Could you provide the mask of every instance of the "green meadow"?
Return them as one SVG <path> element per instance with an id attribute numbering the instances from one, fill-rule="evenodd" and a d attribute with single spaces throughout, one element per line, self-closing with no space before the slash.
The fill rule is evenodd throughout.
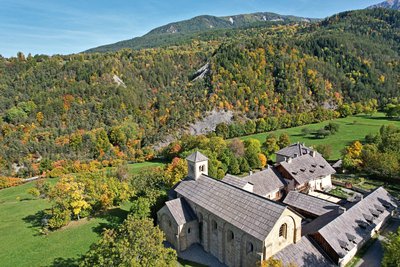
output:
<path id="1" fill-rule="evenodd" d="M 130 207 L 130 203 L 124 203 L 121 207 L 117 207 L 109 211 L 105 214 L 99 217 L 72 222 L 67 226 L 55 232 L 51 232 L 47 235 L 40 234 L 40 230 L 41 218 L 40 211 L 50 207 L 50 203 L 44 199 L 36 199 L 27 193 L 28 189 L 34 186 L 34 181 L 20 186 L 0 190 L 0 266 L 36 267 L 37 266 L 71 266 L 79 256 L 87 252 L 91 244 L 95 242 L 99 239 L 104 228 L 112 227 L 122 222 L 126 217 Z M 146 163 L 130 164 L 129 167 L 131 173 L 137 173 L 146 168 L 151 168 L 164 165 L 163 163 L 153 162 L 144 162 Z M 54 184 L 57 179 L 49 179 L 49 182 Z"/>
<path id="2" fill-rule="evenodd" d="M 335 160 L 340 158 L 343 148 L 356 140 L 364 141 L 366 135 L 370 133 L 377 133 L 382 125 L 393 124 L 400 128 L 400 121 L 391 120 L 385 117 L 383 113 L 377 113 L 371 117 L 371 116 L 362 115 L 352 116 L 345 118 L 336 119 L 331 121 L 340 125 L 339 131 L 335 134 L 322 139 L 313 137 L 312 135 L 303 136 L 301 130 L 304 128 L 308 128 L 312 130 L 317 130 L 327 125 L 330 121 L 323 122 L 314 124 L 291 128 L 278 130 L 273 132 L 256 134 L 242 137 L 240 139 L 244 140 L 252 138 L 257 139 L 262 143 L 265 142 L 267 136 L 272 133 L 278 136 L 282 133 L 287 133 L 290 137 L 292 143 L 298 142 L 305 143 L 306 146 L 315 146 L 321 144 L 328 144 L 332 146 L 333 153 L 329 160 Z"/>

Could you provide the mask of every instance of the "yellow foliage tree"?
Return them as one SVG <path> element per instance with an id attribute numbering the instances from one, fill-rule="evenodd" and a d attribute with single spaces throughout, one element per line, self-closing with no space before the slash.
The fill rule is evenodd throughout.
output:
<path id="1" fill-rule="evenodd" d="M 267 163 L 267 158 L 264 154 L 260 153 L 258 155 L 258 159 L 259 157 L 261 167 L 265 167 Z"/>
<path id="2" fill-rule="evenodd" d="M 177 157 L 175 158 L 174 158 L 172 162 L 166 166 L 165 172 L 165 176 L 167 183 L 171 186 L 182 180 L 187 175 L 188 171 L 187 162 L 183 159 Z"/>

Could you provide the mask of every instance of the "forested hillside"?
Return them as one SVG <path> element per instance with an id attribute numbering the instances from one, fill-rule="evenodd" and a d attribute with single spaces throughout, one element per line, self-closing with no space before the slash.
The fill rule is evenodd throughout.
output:
<path id="1" fill-rule="evenodd" d="M 273 25 L 281 25 L 295 22 L 300 23 L 305 23 L 318 20 L 314 19 L 292 16 L 282 15 L 266 12 L 261 13 L 246 14 L 224 17 L 206 16 L 198 16 L 191 19 L 178 22 L 174 22 L 154 29 L 143 36 L 119 42 L 90 49 L 85 52 L 105 52 L 116 51 L 125 48 L 136 49 L 151 48 L 179 44 L 185 42 L 189 42 L 194 39 L 205 39 L 209 40 L 210 37 L 223 37 L 223 30 L 257 27 L 267 27 Z"/>
<path id="2" fill-rule="evenodd" d="M 3 175 L 15 175 L 10 166 L 14 163 L 25 166 L 18 175 L 33 175 L 47 169 L 46 163 L 63 159 L 82 160 L 96 159 L 101 160 L 121 159 L 138 161 L 153 157 L 153 152 L 149 147 L 204 115 L 206 111 L 225 109 L 235 111 L 236 120 L 264 120 L 265 124 L 274 123 L 274 128 L 295 126 L 328 118 L 326 110 L 333 110 L 345 103 L 357 102 L 366 106 L 373 97 L 382 105 L 399 96 L 400 69 L 399 62 L 400 12 L 376 9 L 343 13 L 316 24 L 295 24 L 224 30 L 203 33 L 200 38 L 193 37 L 177 45 L 136 51 L 127 49 L 116 52 L 69 55 L 65 56 L 25 56 L 21 53 L 15 58 L 0 58 L 0 114 L 2 118 L 0 140 L 0 169 Z M 208 63 L 203 76 L 197 78 L 196 71 Z M 270 118 L 280 118 L 279 124 Z"/>

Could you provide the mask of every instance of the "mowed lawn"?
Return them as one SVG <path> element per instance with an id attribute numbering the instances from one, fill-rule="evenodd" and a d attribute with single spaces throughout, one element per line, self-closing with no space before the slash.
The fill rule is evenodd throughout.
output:
<path id="1" fill-rule="evenodd" d="M 391 124 L 400 127 L 400 121 L 391 120 L 385 117 L 383 113 L 377 113 L 371 117 L 363 115 L 353 116 L 332 120 L 334 122 L 340 125 L 339 131 L 334 135 L 329 136 L 323 139 L 315 139 L 312 135 L 302 136 L 301 131 L 304 128 L 315 130 L 322 128 L 329 123 L 329 121 L 297 127 L 279 130 L 268 133 L 262 133 L 241 137 L 240 139 L 244 140 L 252 138 L 257 139 L 262 143 L 264 142 L 268 134 L 272 133 L 278 136 L 282 133 L 287 133 L 290 137 L 291 143 L 299 142 L 303 142 L 308 146 L 315 146 L 321 144 L 328 144 L 332 146 L 333 152 L 329 160 L 335 160 L 341 158 L 341 150 L 355 140 L 363 141 L 366 135 L 370 133 L 377 133 L 382 125 L 387 125 Z"/>
<path id="2" fill-rule="evenodd" d="M 164 167 L 166 163 L 161 162 L 157 161 L 147 161 L 149 162 L 137 163 L 129 164 L 128 166 L 130 174 L 137 174 L 146 169 L 149 169 L 159 167 Z"/>
<path id="3" fill-rule="evenodd" d="M 113 209 L 99 218 L 83 219 L 78 222 L 74 221 L 66 227 L 57 231 L 51 232 L 46 236 L 39 234 L 40 226 L 40 217 L 36 215 L 40 211 L 50 207 L 50 203 L 44 199 L 34 199 L 31 195 L 27 194 L 27 190 L 35 185 L 33 182 L 16 187 L 0 190 L 0 266 L 36 267 L 37 266 L 70 266 L 74 259 L 87 252 L 91 244 L 95 242 L 99 239 L 104 228 L 108 228 L 111 224 L 120 223 L 125 219 L 130 208 L 130 203 L 125 203 L 119 208 Z M 164 163 L 158 162 L 146 162 L 128 165 L 131 173 L 139 173 L 144 169 L 164 166 Z M 51 184 L 56 184 L 57 179 L 48 179 Z"/>
<path id="4" fill-rule="evenodd" d="M 78 222 L 73 222 L 65 228 L 51 233 L 46 236 L 39 234 L 39 227 L 37 226 L 38 218 L 35 214 L 41 210 L 50 207 L 50 203 L 46 200 L 42 199 L 33 199 L 30 195 L 26 193 L 27 189 L 34 186 L 33 182 L 16 187 L 0 190 L 0 266 L 36 267 L 37 266 L 69 266 L 71 261 L 87 251 L 92 243 L 96 242 L 100 237 L 103 228 L 108 227 L 110 223 L 116 220 L 121 222 L 127 214 L 130 206 L 127 202 L 121 209 L 117 208 L 111 211 L 100 218 L 90 219 L 92 220 L 83 219 Z"/>

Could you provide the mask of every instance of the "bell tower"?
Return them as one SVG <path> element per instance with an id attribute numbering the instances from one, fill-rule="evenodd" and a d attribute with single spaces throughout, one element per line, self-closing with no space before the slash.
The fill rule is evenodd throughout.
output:
<path id="1" fill-rule="evenodd" d="M 188 165 L 188 177 L 193 180 L 197 180 L 202 174 L 208 175 L 208 158 L 200 152 L 197 151 L 192 154 L 186 158 Z"/>

